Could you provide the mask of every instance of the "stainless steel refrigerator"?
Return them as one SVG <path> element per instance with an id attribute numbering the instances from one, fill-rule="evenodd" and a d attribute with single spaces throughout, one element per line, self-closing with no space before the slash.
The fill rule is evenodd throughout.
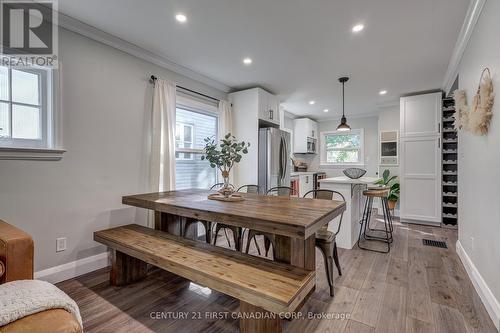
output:
<path id="1" fill-rule="evenodd" d="M 270 188 L 278 186 L 285 186 L 290 187 L 291 159 L 291 141 L 289 133 L 276 128 L 261 128 L 259 131 L 258 158 L 258 184 L 262 192 L 265 194 Z"/>

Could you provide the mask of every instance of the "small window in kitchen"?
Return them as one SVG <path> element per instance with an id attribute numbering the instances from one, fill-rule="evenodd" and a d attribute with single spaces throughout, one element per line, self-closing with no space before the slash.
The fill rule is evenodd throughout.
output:
<path id="1" fill-rule="evenodd" d="M 358 130 L 352 130 L 348 132 L 342 131 L 323 132 L 321 136 L 322 141 L 321 144 L 321 164 L 326 165 L 337 165 L 341 166 L 350 165 L 360 165 L 364 164 L 364 134 L 362 129 Z"/>
<path id="2" fill-rule="evenodd" d="M 0 148 L 53 148 L 53 121 L 51 91 L 51 81 L 52 75 L 51 70 L 36 68 L 17 69 L 0 66 Z"/>

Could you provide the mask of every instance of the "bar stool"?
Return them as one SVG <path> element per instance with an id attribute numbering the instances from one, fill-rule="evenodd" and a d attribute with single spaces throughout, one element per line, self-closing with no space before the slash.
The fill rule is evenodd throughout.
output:
<path id="1" fill-rule="evenodd" d="M 392 219 L 388 205 L 388 202 L 387 198 L 390 190 L 388 189 L 370 189 L 363 191 L 363 194 L 366 198 L 366 200 L 362 218 L 358 240 L 358 246 L 360 249 L 382 253 L 388 253 L 390 250 L 390 245 L 393 241 L 393 226 Z M 370 225 L 374 198 L 380 198 L 381 200 L 384 219 L 384 229 L 374 228 Z M 361 241 L 362 239 L 366 241 L 376 241 L 386 243 L 387 247 L 387 250 L 380 250 L 366 247 L 361 245 Z M 380 233 L 377 235 L 374 233 Z"/>

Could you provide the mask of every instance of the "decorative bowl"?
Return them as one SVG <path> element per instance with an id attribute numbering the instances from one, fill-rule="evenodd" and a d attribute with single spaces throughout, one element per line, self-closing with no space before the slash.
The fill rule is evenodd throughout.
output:
<path id="1" fill-rule="evenodd" d="M 343 173 L 349 178 L 352 179 L 356 179 L 360 178 L 364 175 L 366 174 L 366 170 L 358 168 L 349 168 L 344 170 L 343 169 Z"/>

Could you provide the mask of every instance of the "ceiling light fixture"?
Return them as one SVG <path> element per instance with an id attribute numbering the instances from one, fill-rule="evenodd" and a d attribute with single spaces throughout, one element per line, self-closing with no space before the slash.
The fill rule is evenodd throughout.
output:
<path id="1" fill-rule="evenodd" d="M 327 113 L 328 111 L 329 113 L 329 109 L 324 109 L 323 112 Z"/>
<path id="2" fill-rule="evenodd" d="M 379 92 L 380 95 L 384 95 L 388 93 L 387 92 L 386 90 L 383 90 Z"/>
<path id="3" fill-rule="evenodd" d="M 251 62 L 253 62 L 251 58 L 248 57 L 243 59 L 243 63 L 246 65 L 249 65 L 253 63 Z"/>
<path id="4" fill-rule="evenodd" d="M 180 13 L 175 16 L 175 17 L 177 21 L 181 23 L 185 23 L 187 21 L 187 17 L 183 14 Z"/>
<path id="5" fill-rule="evenodd" d="M 343 113 L 342 115 L 341 122 L 337 128 L 337 131 L 350 131 L 351 127 L 347 124 L 347 120 L 345 116 L 345 95 L 344 91 L 345 89 L 344 84 L 350 79 L 347 77 L 342 77 L 338 79 L 341 84 L 342 82 L 342 109 Z"/>
<path id="6" fill-rule="evenodd" d="M 364 25 L 362 24 L 358 24 L 354 26 L 353 25 L 352 31 L 355 33 L 362 31 L 364 29 Z"/>
<path id="7" fill-rule="evenodd" d="M 313 100 L 309 101 L 310 106 L 311 105 L 314 105 L 316 102 Z"/>

